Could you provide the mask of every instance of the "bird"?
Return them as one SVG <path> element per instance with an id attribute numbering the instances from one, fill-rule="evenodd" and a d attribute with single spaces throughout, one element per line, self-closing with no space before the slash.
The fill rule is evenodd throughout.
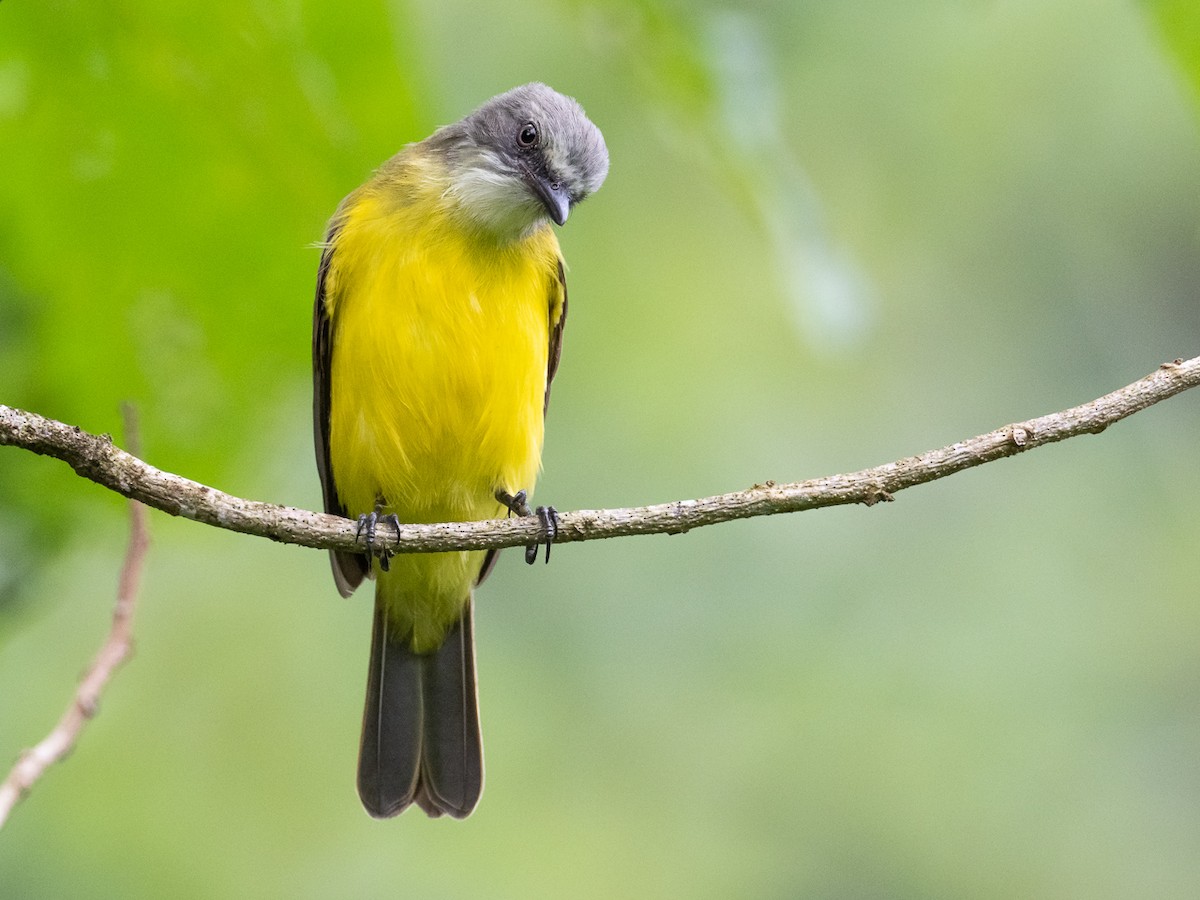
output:
<path id="1" fill-rule="evenodd" d="M 551 383 L 558 369 L 567 309 L 565 266 L 554 226 L 563 226 L 574 207 L 601 188 L 610 160 L 604 138 L 577 101 L 541 83 L 528 83 L 495 96 L 461 119 L 398 151 L 340 203 L 326 228 L 318 270 L 313 325 L 314 433 L 325 511 L 357 521 L 361 551 L 331 550 L 332 576 L 341 595 L 348 598 L 364 580 L 375 580 L 374 615 L 357 781 L 362 806 L 374 818 L 392 817 L 414 804 L 430 816 L 467 817 L 479 804 L 484 778 L 474 652 L 474 589 L 493 569 L 499 550 L 396 554 L 377 535 L 377 524 L 424 523 L 495 519 L 512 513 L 539 516 L 547 561 L 558 517 L 551 506 L 531 511 L 527 502 L 539 472 Z M 528 547 L 526 561 L 536 560 L 538 544 Z"/>

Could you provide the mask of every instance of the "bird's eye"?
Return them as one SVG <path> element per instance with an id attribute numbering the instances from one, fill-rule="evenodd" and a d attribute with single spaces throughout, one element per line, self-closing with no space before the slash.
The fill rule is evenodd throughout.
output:
<path id="1" fill-rule="evenodd" d="M 526 149 L 535 147 L 537 145 L 539 136 L 537 127 L 534 123 L 530 122 L 523 125 L 517 137 L 519 146 Z"/>

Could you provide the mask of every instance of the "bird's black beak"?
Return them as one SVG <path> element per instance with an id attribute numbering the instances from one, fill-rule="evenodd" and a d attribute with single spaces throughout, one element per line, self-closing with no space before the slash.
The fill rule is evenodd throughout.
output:
<path id="1" fill-rule="evenodd" d="M 561 182 L 553 180 L 549 175 L 526 172 L 526 181 L 536 197 L 541 201 L 552 221 L 557 225 L 562 226 L 567 220 L 570 207 L 570 197 L 565 185 Z"/>

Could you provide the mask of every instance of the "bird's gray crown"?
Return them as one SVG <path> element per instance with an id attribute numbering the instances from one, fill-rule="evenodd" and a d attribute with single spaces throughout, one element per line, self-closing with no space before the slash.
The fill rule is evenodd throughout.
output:
<path id="1" fill-rule="evenodd" d="M 432 149 L 443 152 L 453 175 L 450 193 L 468 217 L 491 230 L 525 230 L 548 217 L 562 225 L 570 208 L 598 190 L 607 175 L 609 160 L 604 138 L 576 101 L 540 83 L 530 83 L 498 95 L 458 122 L 440 129 L 426 141 Z"/>

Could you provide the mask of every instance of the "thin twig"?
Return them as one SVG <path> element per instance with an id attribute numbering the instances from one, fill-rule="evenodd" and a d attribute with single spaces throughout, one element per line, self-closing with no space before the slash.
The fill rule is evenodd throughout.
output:
<path id="1" fill-rule="evenodd" d="M 746 490 L 703 498 L 633 508 L 560 512 L 556 544 L 638 534 L 675 533 L 736 519 L 856 503 L 870 505 L 891 499 L 900 490 L 949 476 L 959 471 L 1079 435 L 1097 432 L 1147 407 L 1200 384 L 1200 357 L 1166 363 L 1139 381 L 1078 407 L 1010 425 L 948 446 L 869 469 L 789 484 L 761 483 Z M 239 498 L 153 467 L 114 446 L 108 436 L 95 436 L 74 427 L 0 404 L 0 444 L 12 444 L 66 461 L 83 477 L 163 511 L 222 528 L 313 548 L 358 549 L 355 524 L 341 517 Z M 525 545 L 539 538 L 541 526 L 535 516 L 462 523 L 402 524 L 393 546 L 397 552 L 426 552 Z M 391 525 L 381 525 L 381 532 L 390 542 L 395 532 Z"/>
<path id="2" fill-rule="evenodd" d="M 131 524 L 129 541 L 119 580 L 117 597 L 110 630 L 100 650 L 81 680 L 70 705 L 53 730 L 34 747 L 24 752 L 0 787 L 0 829 L 4 825 L 13 809 L 52 765 L 64 758 L 76 744 L 86 723 L 96 714 L 101 696 L 117 669 L 133 652 L 132 627 L 143 563 L 149 544 L 145 507 L 134 499 L 129 502 Z M 123 408 L 127 441 L 135 452 L 138 444 L 138 429 L 135 411 L 128 405 Z"/>

